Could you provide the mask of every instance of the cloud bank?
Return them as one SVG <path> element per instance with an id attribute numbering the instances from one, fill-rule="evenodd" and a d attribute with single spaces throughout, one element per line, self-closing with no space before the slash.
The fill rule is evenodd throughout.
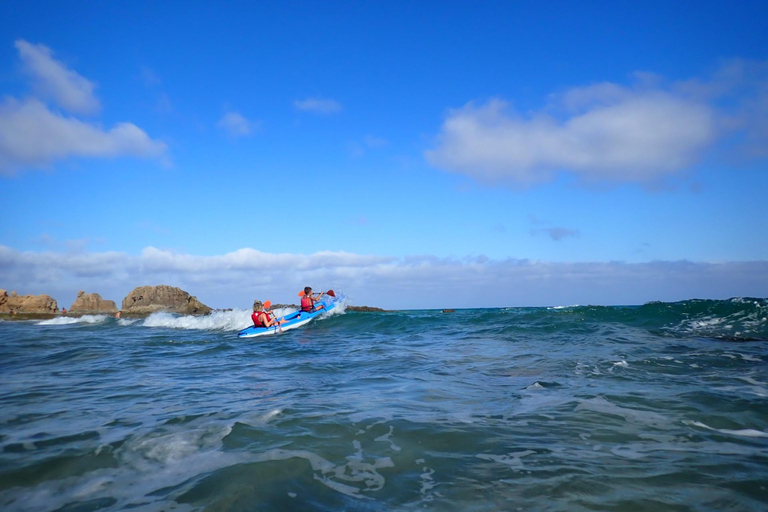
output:
<path id="1" fill-rule="evenodd" d="M 603 83 L 571 89 L 551 96 L 545 109 L 523 115 L 514 111 L 508 102 L 496 97 L 480 104 L 470 102 L 460 108 L 450 110 L 443 123 L 434 148 L 425 152 L 426 160 L 436 167 L 471 177 L 485 183 L 503 183 L 529 185 L 553 180 L 559 172 L 571 173 L 584 182 L 630 182 L 646 184 L 657 183 L 695 165 L 718 142 L 730 137 L 740 138 L 755 151 L 768 142 L 768 64 L 737 61 L 726 65 L 709 81 L 694 80 L 665 84 L 661 78 L 648 74 L 636 74 L 636 84 L 631 86 Z"/>
<path id="2" fill-rule="evenodd" d="M 672 301 L 694 298 L 726 298 L 736 296 L 764 296 L 768 286 L 768 261 L 714 263 L 682 261 L 629 264 L 621 262 L 548 262 L 520 259 L 492 260 L 482 256 L 462 259 L 415 256 L 401 258 L 361 255 L 344 252 L 321 252 L 309 255 L 267 253 L 249 248 L 215 256 L 197 256 L 147 247 L 139 256 L 116 252 L 23 252 L 0 245 L 0 288 L 17 291 L 22 294 L 50 294 L 66 307 L 75 299 L 78 291 L 96 292 L 119 303 L 135 286 L 164 284 L 181 287 L 212 307 L 246 307 L 255 299 L 294 303 L 299 289 L 308 285 L 318 289 L 333 289 L 349 296 L 354 304 L 398 309 L 461 307 L 494 307 L 585 304 L 641 304 L 653 300 Z"/>
<path id="3" fill-rule="evenodd" d="M 118 123 L 107 131 L 100 125 L 65 114 L 56 108 L 78 115 L 91 115 L 100 111 L 100 104 L 94 93 L 95 85 L 91 82 L 53 58 L 53 52 L 44 45 L 35 45 L 19 39 L 15 44 L 25 72 L 30 78 L 35 95 L 24 99 L 19 99 L 7 96 L 0 103 L 0 174 L 11 174 L 21 169 L 48 167 L 57 161 L 72 157 L 101 158 L 127 156 L 143 158 L 159 158 L 166 152 L 166 146 L 163 142 L 151 139 L 141 128 L 129 122 Z"/>

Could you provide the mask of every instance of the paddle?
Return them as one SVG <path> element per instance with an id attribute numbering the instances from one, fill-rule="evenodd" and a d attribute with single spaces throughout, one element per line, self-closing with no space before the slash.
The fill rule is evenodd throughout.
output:
<path id="1" fill-rule="evenodd" d="M 332 297 L 336 298 L 335 292 L 332 290 L 328 290 L 325 294 Z M 320 309 L 325 309 L 325 305 L 321 303 L 322 304 L 318 307 L 317 307 L 312 311 L 316 311 Z M 300 297 L 304 297 L 305 296 L 305 292 L 303 290 L 298 293 L 299 298 Z"/>
<path id="2" fill-rule="evenodd" d="M 332 290 L 328 290 L 325 294 L 335 298 L 336 296 L 334 291 Z M 304 297 L 305 296 L 305 292 L 303 290 L 298 293 L 299 298 L 300 297 Z"/>
<path id="3" fill-rule="evenodd" d="M 268 318 L 270 314 L 276 321 L 277 319 L 277 324 L 279 328 L 279 330 L 282 334 L 282 324 L 277 318 L 275 313 L 270 311 L 266 311 L 271 307 L 272 303 L 268 299 L 263 305 L 263 309 L 268 316 Z"/>

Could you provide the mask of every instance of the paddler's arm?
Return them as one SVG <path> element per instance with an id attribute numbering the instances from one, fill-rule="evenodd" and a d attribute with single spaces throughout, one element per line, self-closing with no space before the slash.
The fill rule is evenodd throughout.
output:
<path id="1" fill-rule="evenodd" d="M 283 320 L 278 320 L 275 314 L 270 310 L 268 311 L 264 311 L 264 312 L 267 316 L 267 327 L 270 327 L 274 325 L 282 325 L 287 320 L 281 319 Z"/>

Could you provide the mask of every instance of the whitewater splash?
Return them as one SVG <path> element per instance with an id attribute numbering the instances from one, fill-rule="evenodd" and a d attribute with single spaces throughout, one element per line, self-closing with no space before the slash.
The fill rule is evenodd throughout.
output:
<path id="1" fill-rule="evenodd" d="M 106 315 L 85 315 L 80 317 L 60 317 L 37 322 L 37 325 L 56 325 L 87 324 L 93 324 L 102 323 L 108 320 L 110 317 Z"/>
<path id="2" fill-rule="evenodd" d="M 200 316 L 181 316 L 170 313 L 154 313 L 139 323 L 146 327 L 161 327 L 179 329 L 202 330 L 237 331 L 242 330 L 253 325 L 251 318 L 252 311 L 244 309 L 234 309 L 225 311 L 214 311 L 210 315 Z M 319 315 L 316 320 L 320 320 L 345 313 L 347 302 L 346 297 L 342 295 L 336 307 L 330 311 Z M 271 311 L 279 318 L 297 311 L 297 308 L 276 308 Z"/>

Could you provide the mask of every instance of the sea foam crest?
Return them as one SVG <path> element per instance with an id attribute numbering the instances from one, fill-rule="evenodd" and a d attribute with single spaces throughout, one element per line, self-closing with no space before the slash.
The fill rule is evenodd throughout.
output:
<path id="1" fill-rule="evenodd" d="M 92 324 L 101 323 L 107 320 L 110 317 L 106 315 L 86 315 L 79 317 L 59 317 L 38 322 L 37 325 L 65 325 L 85 323 L 86 324 Z"/>
<path id="2" fill-rule="evenodd" d="M 244 329 L 252 324 L 250 311 L 243 309 L 235 309 L 227 311 L 215 311 L 208 315 L 200 316 L 181 316 L 174 314 L 161 312 L 152 314 L 144 320 L 141 325 L 148 327 L 162 327 L 179 329 L 202 330 L 212 330 L 235 331 Z"/>
<path id="3" fill-rule="evenodd" d="M 215 311 L 208 315 L 200 316 L 180 316 L 175 314 L 162 312 L 152 314 L 142 321 L 141 325 L 148 327 L 159 327 L 195 330 L 209 330 L 238 331 L 254 325 L 251 319 L 252 311 L 243 309 L 234 309 L 226 311 Z M 332 310 L 318 316 L 317 320 L 345 313 L 346 299 L 342 297 L 337 306 Z M 294 312 L 296 308 L 278 308 L 271 310 L 278 318 Z"/>

